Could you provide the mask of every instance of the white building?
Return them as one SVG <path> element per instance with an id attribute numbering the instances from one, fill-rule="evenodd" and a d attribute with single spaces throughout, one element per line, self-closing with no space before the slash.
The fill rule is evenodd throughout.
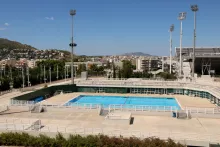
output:
<path id="1" fill-rule="evenodd" d="M 160 58 L 158 57 L 139 57 L 141 58 L 136 59 L 136 71 L 143 71 L 145 70 L 150 71 L 160 69 L 162 68 L 162 62 Z"/>
<path id="2" fill-rule="evenodd" d="M 32 59 L 31 60 L 27 60 L 27 64 L 29 68 L 33 68 L 36 67 L 36 60 Z"/>

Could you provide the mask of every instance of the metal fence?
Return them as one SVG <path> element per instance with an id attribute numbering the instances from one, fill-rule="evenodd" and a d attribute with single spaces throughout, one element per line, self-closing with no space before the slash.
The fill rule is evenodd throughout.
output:
<path id="1" fill-rule="evenodd" d="M 10 99 L 10 105 L 13 106 L 31 106 L 35 104 L 37 102 L 33 101 L 19 100 Z"/>
<path id="2" fill-rule="evenodd" d="M 86 103 L 67 103 L 64 105 L 54 105 L 48 104 L 45 102 L 42 104 L 40 104 L 44 107 L 49 108 L 68 108 L 83 109 L 98 109 L 102 106 L 100 104 Z"/>
<path id="3" fill-rule="evenodd" d="M 216 114 L 220 115 L 220 108 L 216 107 L 217 108 L 204 108 L 190 107 L 185 107 L 184 110 L 185 110 L 192 114 L 194 113 L 195 114 Z"/>
<path id="4" fill-rule="evenodd" d="M 0 91 L 0 96 L 5 95 L 3 94 L 7 94 L 13 92 L 19 91 L 19 89 L 11 89 L 13 90 Z"/>
<path id="5" fill-rule="evenodd" d="M 156 112 L 170 112 L 179 110 L 179 108 L 174 106 L 158 106 L 150 105 L 152 106 L 148 105 L 122 105 L 113 104 L 109 105 L 109 111 L 115 110 L 126 111 L 141 111 Z"/>
<path id="6" fill-rule="evenodd" d="M 73 103 L 69 102 L 63 105 L 53 104 L 47 104 L 47 102 L 45 101 L 43 102 L 36 103 L 38 104 L 46 108 L 64 108 L 83 109 L 91 109 L 89 110 L 96 109 L 100 109 L 100 108 L 104 109 L 109 110 L 109 112 L 113 110 L 124 111 L 131 111 L 138 112 L 136 111 L 149 112 L 169 112 L 181 110 L 181 109 L 175 106 L 159 106 L 153 105 L 140 105 L 120 104 L 111 104 L 107 107 L 104 106 L 100 104 L 90 103 Z M 192 114 L 194 113 L 199 114 L 219 114 L 220 116 L 220 107 L 210 108 L 190 107 L 184 107 L 183 110 L 186 111 L 187 111 Z M 11 106 L 33 106 L 36 104 L 34 101 L 30 101 L 16 100 L 11 99 L 10 107 Z M 1 111 L 7 110 L 7 105 L 3 105 L 5 106 L 0 106 L 0 111 L 3 110 Z"/>

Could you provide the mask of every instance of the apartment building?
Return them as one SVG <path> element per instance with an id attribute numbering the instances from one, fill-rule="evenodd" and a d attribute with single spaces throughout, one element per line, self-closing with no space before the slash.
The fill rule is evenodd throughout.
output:
<path id="1" fill-rule="evenodd" d="M 10 58 L 2 60 L 0 62 L 0 68 L 3 69 L 4 69 L 6 65 L 13 66 L 15 66 L 16 62 L 16 59 L 14 58 Z"/>
<path id="2" fill-rule="evenodd" d="M 162 67 L 162 61 L 160 57 L 142 57 L 144 58 L 140 58 L 136 59 L 136 71 L 145 71 L 145 70 L 149 71 L 153 71 L 159 69 L 163 68 Z"/>

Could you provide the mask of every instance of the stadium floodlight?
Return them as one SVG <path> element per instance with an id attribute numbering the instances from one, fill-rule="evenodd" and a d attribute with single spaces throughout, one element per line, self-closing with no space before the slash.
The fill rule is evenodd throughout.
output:
<path id="1" fill-rule="evenodd" d="M 73 50 L 75 45 L 73 41 L 73 16 L 76 15 L 76 10 L 70 10 L 70 14 L 72 18 L 72 27 L 71 25 L 72 30 L 72 34 L 71 43 L 69 44 L 71 48 L 71 80 L 73 85 L 74 83 L 74 78 L 73 73 L 74 75 L 73 69 L 74 71 L 73 65 L 74 67 L 73 62 Z"/>
<path id="2" fill-rule="evenodd" d="M 186 12 L 180 12 L 179 15 L 178 19 L 180 20 L 180 68 L 179 75 L 182 76 L 182 39 L 183 33 L 182 26 L 182 22 L 186 17 Z"/>
<path id="3" fill-rule="evenodd" d="M 192 77 L 194 77 L 195 67 L 195 53 L 196 39 L 196 12 L 199 10 L 197 5 L 191 5 L 191 9 L 194 13 L 194 32 L 193 47 L 193 62 L 192 73 Z"/>
<path id="4" fill-rule="evenodd" d="M 170 75 L 172 72 L 172 33 L 174 30 L 174 25 L 173 23 L 170 27 L 169 33 L 170 31 Z"/>

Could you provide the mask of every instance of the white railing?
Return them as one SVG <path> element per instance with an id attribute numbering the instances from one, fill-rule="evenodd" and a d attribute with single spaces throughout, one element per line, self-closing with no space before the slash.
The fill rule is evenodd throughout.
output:
<path id="1" fill-rule="evenodd" d="M 11 89 L 13 90 L 0 91 L 0 96 L 5 94 L 17 91 L 20 91 L 17 89 Z"/>
<path id="2" fill-rule="evenodd" d="M 21 100 L 17 100 L 11 99 L 10 101 L 10 105 L 13 106 L 31 106 L 35 104 L 35 101 L 31 101 Z"/>
<path id="3" fill-rule="evenodd" d="M 47 108 L 68 108 L 83 109 L 98 109 L 102 106 L 100 104 L 86 103 L 69 103 L 71 102 L 64 104 L 66 105 L 54 105 L 48 104 L 45 102 L 42 104 L 40 105 Z"/>
<path id="4" fill-rule="evenodd" d="M 190 107 L 185 107 L 184 110 L 185 110 L 192 114 L 216 114 L 220 115 L 220 108 L 216 107 L 217 108 L 204 108 Z"/>
<path id="5" fill-rule="evenodd" d="M 125 111 L 141 111 L 156 112 L 170 112 L 180 110 L 177 107 L 173 106 L 158 106 L 150 105 L 152 106 L 148 105 L 124 105 L 116 104 L 112 104 L 110 105 L 109 106 L 109 111 L 113 110 L 116 111 L 114 110 Z"/>
<path id="6" fill-rule="evenodd" d="M 21 131 L 28 132 L 33 131 L 41 133 L 41 132 L 46 133 L 66 133 L 80 135 L 84 136 L 85 135 L 98 135 L 100 134 L 117 137 L 123 136 L 124 137 L 136 137 L 142 139 L 150 137 L 158 137 L 161 139 L 166 139 L 170 138 L 177 141 L 182 140 L 204 141 L 210 142 L 212 143 L 216 143 L 220 142 L 220 134 L 202 133 L 199 134 L 195 133 L 174 132 L 150 132 L 144 131 L 144 132 L 137 130 L 127 130 L 113 129 L 93 128 L 74 128 L 63 126 L 51 125 L 42 127 L 42 129 L 39 125 L 40 130 L 30 129 L 30 124 L 25 124 L 5 123 L 0 123 L 0 130 L 15 131 Z"/>
<path id="7" fill-rule="evenodd" d="M 151 105 L 140 105 L 122 104 L 110 104 L 106 109 L 110 110 L 109 111 L 113 110 L 126 111 L 133 111 L 138 112 L 136 111 L 151 112 L 170 112 L 180 110 L 178 107 L 174 106 L 169 106 Z M 83 109 L 99 109 L 103 107 L 102 104 L 86 103 L 73 103 L 69 102 L 63 105 L 53 104 L 47 104 L 47 102 L 46 101 L 38 103 L 43 107 L 48 108 L 64 108 Z M 190 107 L 184 107 L 183 110 L 187 111 L 193 114 L 193 113 L 202 114 L 220 114 L 220 108 L 218 107 L 212 108 L 208 108 Z M 31 106 L 35 105 L 34 101 L 29 101 L 15 100 L 11 99 L 11 106 Z M 2 110 L 3 111 L 8 110 L 7 105 L 5 105 L 0 107 Z"/>

